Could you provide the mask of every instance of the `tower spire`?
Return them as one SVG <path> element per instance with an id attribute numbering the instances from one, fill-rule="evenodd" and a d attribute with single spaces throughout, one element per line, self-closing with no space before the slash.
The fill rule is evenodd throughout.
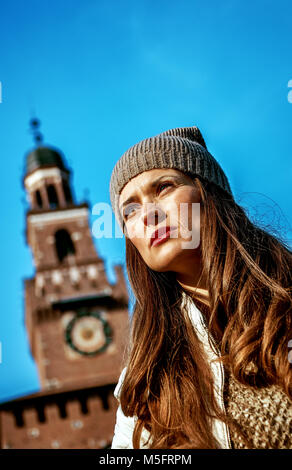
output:
<path id="1" fill-rule="evenodd" d="M 37 147 L 38 146 L 43 142 L 43 136 L 41 132 L 39 130 L 41 123 L 41 122 L 38 118 L 34 117 L 30 120 L 30 131 L 33 135 L 33 138 Z"/>

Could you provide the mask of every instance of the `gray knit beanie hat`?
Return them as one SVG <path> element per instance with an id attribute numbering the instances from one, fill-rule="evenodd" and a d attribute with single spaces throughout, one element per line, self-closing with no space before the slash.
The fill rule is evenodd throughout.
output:
<path id="1" fill-rule="evenodd" d="M 179 170 L 192 176 L 197 176 L 214 183 L 233 196 L 228 180 L 220 165 L 207 149 L 204 139 L 198 127 L 194 126 L 186 128 L 177 128 L 166 131 L 153 137 L 144 139 L 128 149 L 121 157 L 116 164 L 112 172 L 110 183 L 110 197 L 113 210 L 121 227 L 123 227 L 122 218 L 118 206 L 119 196 L 122 190 L 129 180 L 141 173 L 148 170 L 160 168 L 170 168 Z"/>

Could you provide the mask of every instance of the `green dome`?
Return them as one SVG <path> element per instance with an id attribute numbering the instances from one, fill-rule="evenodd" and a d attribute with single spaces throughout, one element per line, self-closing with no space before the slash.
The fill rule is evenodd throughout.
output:
<path id="1" fill-rule="evenodd" d="M 56 166 L 61 169 L 65 170 L 63 159 L 60 152 L 52 148 L 47 147 L 43 146 L 40 146 L 28 153 L 26 159 L 26 174 L 30 173 L 36 169 L 43 167 L 50 166 Z"/>

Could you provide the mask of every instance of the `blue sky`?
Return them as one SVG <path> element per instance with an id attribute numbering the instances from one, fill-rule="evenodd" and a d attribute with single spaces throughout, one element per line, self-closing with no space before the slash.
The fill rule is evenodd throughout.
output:
<path id="1" fill-rule="evenodd" d="M 0 52 L 0 81 L 2 85 L 2 102 L 0 106 L 0 134 L 2 222 L 1 243 L 2 250 L 0 336 L 2 355 L 0 366 L 0 402 L 39 390 L 37 369 L 29 351 L 24 319 L 23 279 L 33 275 L 34 269 L 29 248 L 25 245 L 25 196 L 22 184 L 25 154 L 34 145 L 27 125 L 34 112 L 41 120 L 45 143 L 61 148 L 73 173 L 73 183 L 78 202 L 89 197 L 92 206 L 97 202 L 109 202 L 108 186 L 113 165 L 126 149 L 140 140 L 171 128 L 197 125 L 201 130 L 209 150 L 220 163 L 228 177 L 234 194 L 239 203 L 264 224 L 276 229 L 292 244 L 291 175 L 292 127 L 292 104 L 288 99 L 288 83 L 292 78 L 291 2 L 280 0 L 276 3 L 269 0 L 244 1 L 146 0 L 133 1 L 105 0 L 48 0 L 7 2 L 1 6 Z M 124 239 L 96 239 L 97 251 L 105 259 L 110 281 L 114 280 L 112 266 L 124 260 Z"/>

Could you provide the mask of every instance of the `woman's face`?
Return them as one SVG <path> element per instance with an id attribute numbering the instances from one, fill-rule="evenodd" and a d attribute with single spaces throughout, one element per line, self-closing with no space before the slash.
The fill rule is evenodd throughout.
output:
<path id="1" fill-rule="evenodd" d="M 184 273 L 189 265 L 194 266 L 194 260 L 199 260 L 200 228 L 200 194 L 193 181 L 190 177 L 175 169 L 153 169 L 142 173 L 130 180 L 120 193 L 119 208 L 125 224 L 125 233 L 137 249 L 148 266 L 155 271 L 171 271 Z"/>

